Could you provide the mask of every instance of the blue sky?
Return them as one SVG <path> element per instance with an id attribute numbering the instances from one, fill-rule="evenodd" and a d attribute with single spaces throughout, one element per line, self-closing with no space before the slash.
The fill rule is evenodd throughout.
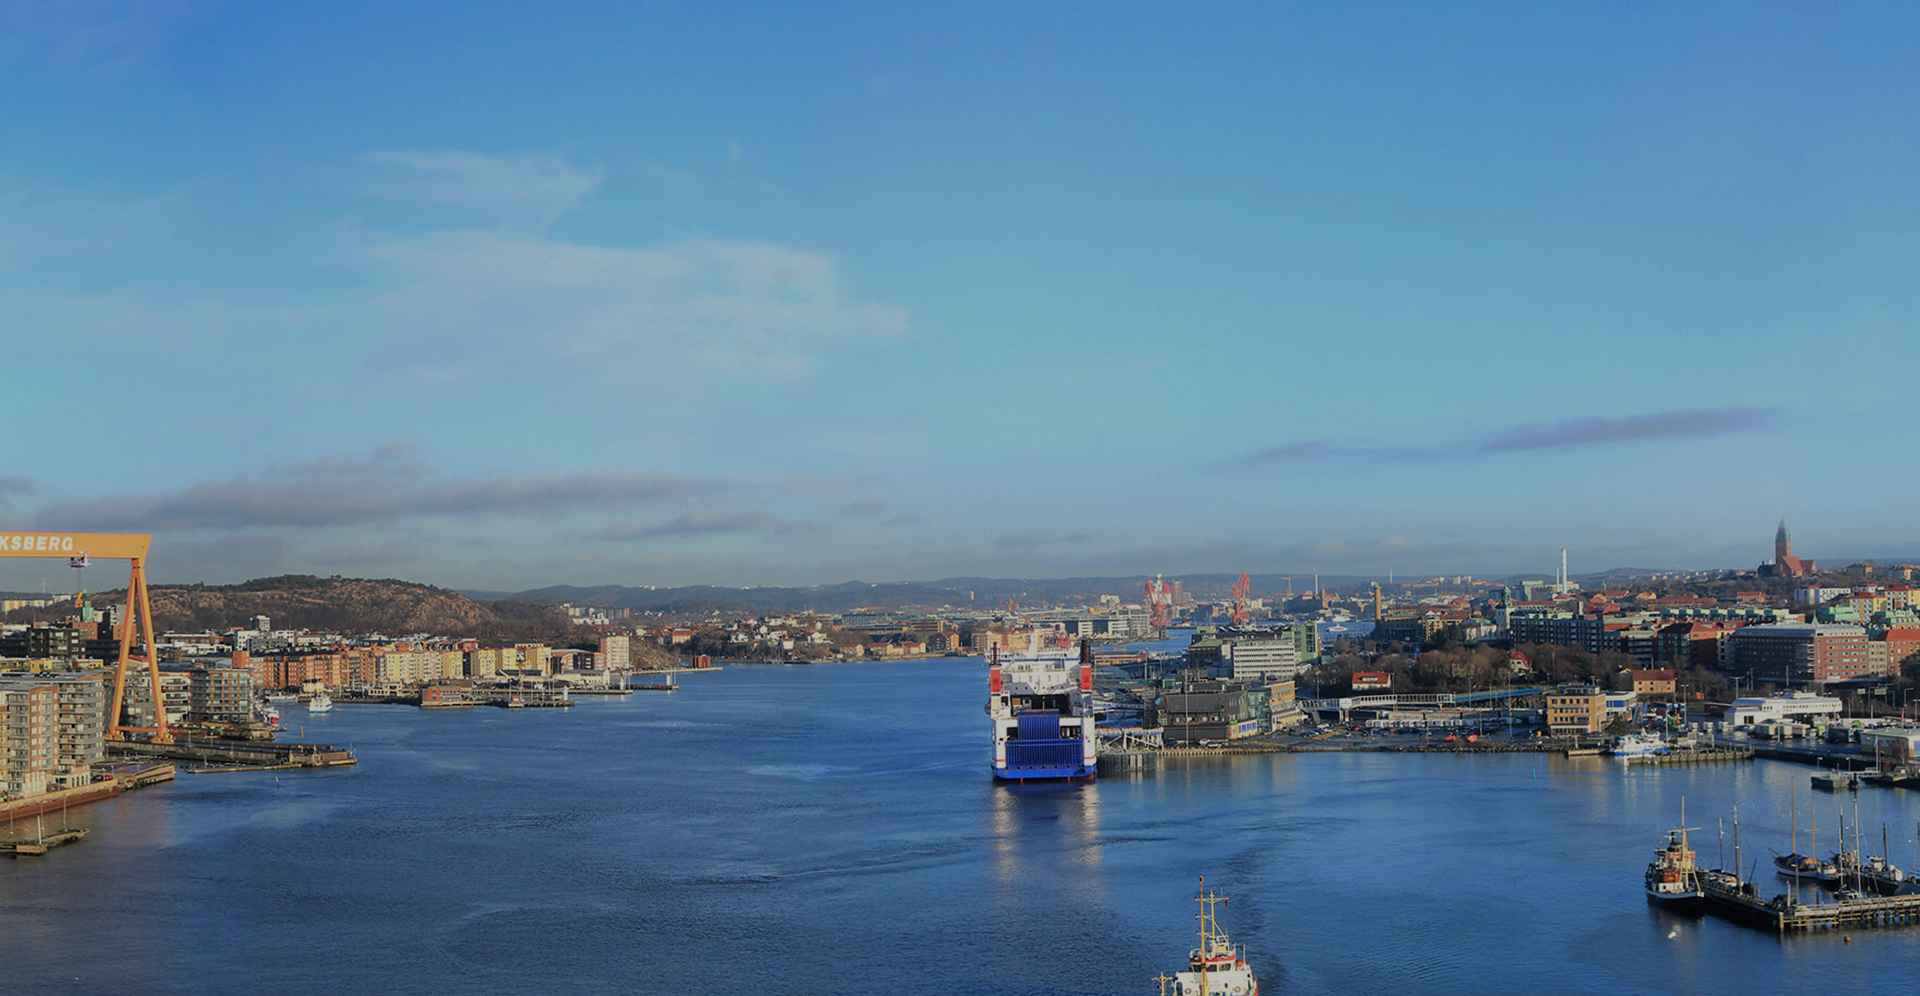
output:
<path id="1" fill-rule="evenodd" d="M 282 572 L 406 577 L 450 586 L 513 589 L 554 583 L 729 584 L 1202 571 L 1547 572 L 1565 545 L 1576 568 L 1753 565 L 1784 515 L 1803 555 L 1831 559 L 1918 552 L 1906 377 L 1920 295 L 1920 69 L 1908 51 L 1920 15 L 1904 4 L 1208 5 L 921 5 L 0 3 L 0 339 L 7 347 L 0 527 L 153 531 L 156 577 L 217 582 Z M 0 586 L 36 587 L 46 564 L 0 567 Z"/>

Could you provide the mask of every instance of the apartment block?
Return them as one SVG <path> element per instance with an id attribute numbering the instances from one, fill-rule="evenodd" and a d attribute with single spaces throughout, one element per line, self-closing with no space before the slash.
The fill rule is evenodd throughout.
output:
<path id="1" fill-rule="evenodd" d="M 57 754 L 56 716 L 57 712 L 57 691 L 53 683 L 34 678 L 0 682 L 0 737 L 4 737 L 4 755 L 0 757 L 0 791 L 9 797 L 35 795 L 48 791 L 52 783 Z"/>
<path id="2" fill-rule="evenodd" d="M 1802 684 L 1869 676 L 1874 673 L 1865 628 L 1848 624 L 1777 623 L 1742 627 L 1730 639 L 1731 658 L 1729 671 L 1751 675 L 1754 680 L 1782 684 Z"/>
<path id="3" fill-rule="evenodd" d="M 187 719 L 204 722 L 245 722 L 254 716 L 254 686 L 251 672 L 243 668 L 220 667 L 197 667 L 188 673 L 189 704 Z"/>

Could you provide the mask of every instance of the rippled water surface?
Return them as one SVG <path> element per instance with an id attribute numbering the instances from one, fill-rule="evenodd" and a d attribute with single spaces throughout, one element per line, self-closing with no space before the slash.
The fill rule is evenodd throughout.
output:
<path id="1" fill-rule="evenodd" d="M 309 739 L 353 745 L 362 763 L 343 772 L 199 774 L 74 813 L 94 834 L 43 859 L 0 862 L 0 991 L 28 993 L 1154 993 L 1153 974 L 1177 967 L 1189 943 L 1197 877 L 1233 895 L 1223 917 L 1273 993 L 1910 993 L 1920 961 L 1920 929 L 1781 939 L 1714 920 L 1676 920 L 1644 905 L 1640 872 L 1685 799 L 1703 861 L 1715 862 L 1718 825 L 1738 807 L 1749 861 L 1788 847 L 1790 786 L 1808 823 L 1807 767 L 1767 763 L 1656 770 L 1542 756 L 1324 755 L 1239 757 L 1071 787 L 999 787 L 988 779 L 983 669 L 977 659 L 800 667 L 737 666 L 683 680 L 682 691 L 585 700 L 571 710 L 438 710 L 341 704 L 325 717 L 286 711 Z M 1896 860 L 1909 860 L 1920 798 L 1899 789 L 1861 792 L 1858 818 L 1875 842 L 1887 823 Z M 1824 851 L 1852 797 L 1816 797 Z"/>

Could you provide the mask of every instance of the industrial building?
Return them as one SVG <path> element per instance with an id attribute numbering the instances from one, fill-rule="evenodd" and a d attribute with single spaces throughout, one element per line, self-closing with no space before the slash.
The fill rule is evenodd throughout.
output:
<path id="1" fill-rule="evenodd" d="M 1159 711 L 1165 739 L 1169 744 L 1192 745 L 1204 741 L 1226 741 L 1254 736 L 1267 731 L 1271 723 L 1271 700 L 1268 692 L 1243 682 L 1189 679 L 1179 689 L 1166 694 Z"/>
<path id="2" fill-rule="evenodd" d="M 1764 723 L 1796 722 L 1811 725 L 1822 725 L 1836 720 L 1841 716 L 1843 704 L 1839 698 L 1800 691 L 1793 691 L 1780 696 L 1739 698 L 1734 701 L 1725 716 L 1725 722 L 1734 726 L 1748 726 Z"/>

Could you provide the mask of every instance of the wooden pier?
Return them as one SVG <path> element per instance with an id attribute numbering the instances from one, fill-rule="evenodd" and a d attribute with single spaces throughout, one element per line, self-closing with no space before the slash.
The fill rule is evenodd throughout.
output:
<path id="1" fill-rule="evenodd" d="M 196 762 L 200 766 L 188 769 L 196 773 L 227 768 L 251 768 L 255 770 L 276 770 L 296 768 L 323 768 L 349 766 L 355 763 L 354 755 L 348 750 L 325 744 L 204 741 L 158 744 L 142 741 L 121 741 L 108 744 L 110 755 L 128 755 Z"/>
<path id="2" fill-rule="evenodd" d="M 1822 931 L 1847 928 L 1862 929 L 1920 924 L 1920 894 L 1837 899 L 1831 902 L 1803 903 L 1784 894 L 1765 900 L 1760 899 L 1750 882 L 1739 888 L 1704 877 L 1702 883 L 1707 910 L 1727 918 L 1772 930 L 1777 933 Z"/>
<path id="3" fill-rule="evenodd" d="M 32 840 L 0 840 L 0 851 L 8 852 L 17 857 L 43 855 L 51 848 L 78 841 L 84 838 L 89 831 L 85 829 L 68 829 L 49 834 L 41 835 Z"/>
<path id="4" fill-rule="evenodd" d="M 1732 747 L 1709 747 L 1705 748 L 1683 748 L 1670 750 L 1666 753 L 1630 756 L 1624 759 L 1632 765 L 1680 765 L 1737 761 L 1751 761 L 1755 755 L 1751 749 Z"/>

